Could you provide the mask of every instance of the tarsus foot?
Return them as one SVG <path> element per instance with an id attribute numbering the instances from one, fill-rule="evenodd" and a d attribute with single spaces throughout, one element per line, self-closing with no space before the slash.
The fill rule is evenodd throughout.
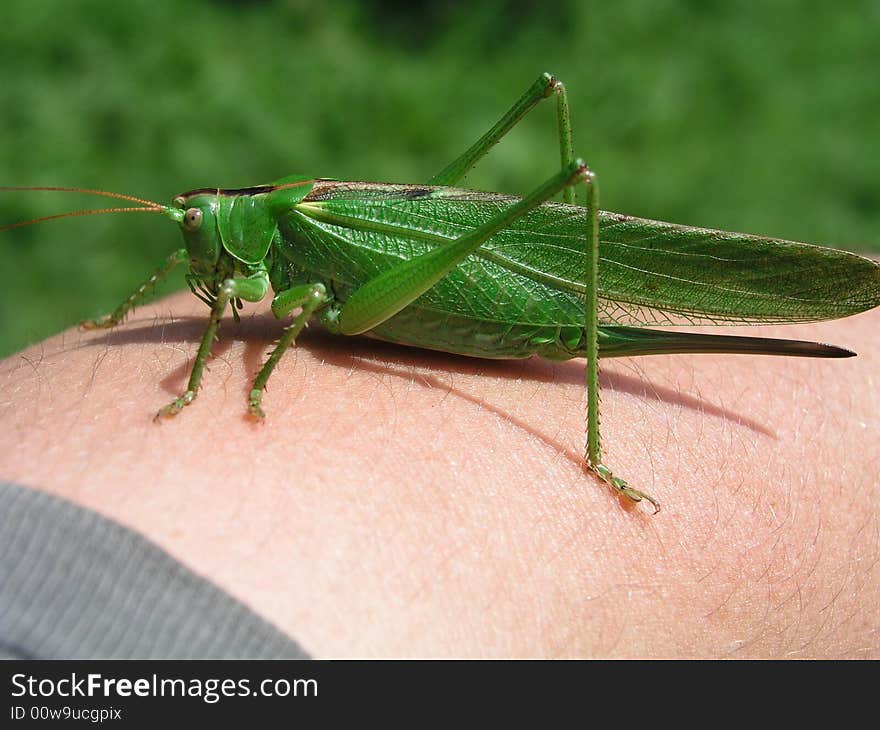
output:
<path id="1" fill-rule="evenodd" d="M 186 406 L 192 403 L 196 395 L 195 391 L 188 390 L 181 396 L 177 398 L 170 403 L 159 410 L 154 418 L 154 421 L 175 416 Z"/>
<path id="2" fill-rule="evenodd" d="M 105 315 L 97 319 L 91 320 L 87 320 L 80 322 L 79 327 L 84 330 L 105 329 L 111 328 L 115 326 L 119 323 L 112 315 Z"/>
<path id="3" fill-rule="evenodd" d="M 648 501 L 654 506 L 654 515 L 660 511 L 660 506 L 659 502 L 649 495 L 645 493 L 630 487 L 626 481 L 618 477 L 614 476 L 609 468 L 602 464 L 597 464 L 590 467 L 599 477 L 615 491 L 625 496 L 634 502 Z"/>
<path id="4" fill-rule="evenodd" d="M 248 414 L 253 418 L 261 422 L 265 417 L 264 411 L 262 409 L 260 404 L 263 391 L 260 389 L 255 388 L 250 393 L 249 399 Z"/>

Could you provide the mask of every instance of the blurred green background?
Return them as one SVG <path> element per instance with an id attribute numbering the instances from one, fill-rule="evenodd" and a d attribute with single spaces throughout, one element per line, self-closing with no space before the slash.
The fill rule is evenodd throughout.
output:
<path id="1" fill-rule="evenodd" d="M 379 2 L 280 0 L 274 2 L 91 0 L 61 2 L 14 0 L 4 3 L 0 39 L 0 184 L 93 186 L 164 201 L 181 191 L 202 186 L 234 187 L 262 183 L 290 173 L 352 179 L 423 182 L 477 138 L 544 69 L 565 80 L 571 96 L 576 151 L 590 162 L 602 180 L 603 207 L 630 214 L 828 244 L 868 252 L 880 252 L 880 2 L 754 2 L 515 2 Z M 3 274 L 0 290 L 0 356 L 116 305 L 181 241 L 175 227 L 162 217 L 116 215 L 66 220 L 0 233 Z M 552 106 L 539 110 L 468 177 L 471 186 L 522 194 L 556 170 L 558 164 Z M 0 193 L 0 224 L 100 204 L 102 200 L 43 193 Z M 182 286 L 182 272 L 168 288 Z"/>

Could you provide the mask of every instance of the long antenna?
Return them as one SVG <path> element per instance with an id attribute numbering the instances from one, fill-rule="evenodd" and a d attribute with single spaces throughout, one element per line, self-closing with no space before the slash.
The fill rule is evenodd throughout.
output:
<path id="1" fill-rule="evenodd" d="M 128 195 L 101 190 L 71 187 L 45 186 L 0 186 L 0 191 L 12 192 L 16 191 L 33 192 L 67 192 L 89 194 L 129 201 L 155 208 L 165 208 L 160 204 L 149 200 L 143 199 Z"/>
<path id="2" fill-rule="evenodd" d="M 164 212 L 164 207 L 139 207 L 116 207 L 69 212 L 40 217 L 28 220 L 0 226 L 0 231 L 6 231 L 17 228 L 42 222 L 72 217 L 117 212 Z"/>

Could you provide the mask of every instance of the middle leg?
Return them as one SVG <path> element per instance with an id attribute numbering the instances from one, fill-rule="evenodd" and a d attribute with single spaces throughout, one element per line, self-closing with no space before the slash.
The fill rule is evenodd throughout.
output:
<path id="1" fill-rule="evenodd" d="M 276 317 L 280 319 L 299 307 L 301 309 L 279 339 L 274 349 L 256 377 L 249 395 L 248 414 L 261 421 L 265 416 L 260 404 L 269 377 L 282 356 L 295 342 L 296 338 L 305 326 L 315 310 L 327 301 L 325 285 L 319 283 L 296 286 L 279 293 L 272 302 L 272 310 Z"/>

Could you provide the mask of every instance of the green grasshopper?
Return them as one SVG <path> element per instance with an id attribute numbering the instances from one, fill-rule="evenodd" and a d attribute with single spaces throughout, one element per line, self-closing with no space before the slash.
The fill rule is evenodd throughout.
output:
<path id="1" fill-rule="evenodd" d="M 221 317 L 231 303 L 235 317 L 243 301 L 258 302 L 273 289 L 272 310 L 277 318 L 293 317 L 253 382 L 247 407 L 252 417 L 263 419 L 262 396 L 271 372 L 311 318 L 340 336 L 363 334 L 401 344 L 484 358 L 514 359 L 535 356 L 559 360 L 585 357 L 588 402 L 586 464 L 600 479 L 629 500 L 658 502 L 617 476 L 600 458 L 598 357 L 700 352 L 849 357 L 854 352 L 813 342 L 664 331 L 643 326 L 682 323 L 806 322 L 845 317 L 880 305 L 880 265 L 866 258 L 812 245 L 664 223 L 600 211 L 597 177 L 574 153 L 566 92 L 558 79 L 544 73 L 482 138 L 424 185 L 390 184 L 292 176 L 270 184 L 240 189 L 200 188 L 175 197 L 170 206 L 115 193 L 79 190 L 137 203 L 136 207 L 109 210 L 160 212 L 179 224 L 185 243 L 111 314 L 83 325 L 98 328 L 117 326 L 175 265 L 189 263 L 189 289 L 210 307 L 210 316 L 184 393 L 160 410 L 156 418 L 174 416 L 195 399 Z M 555 99 L 562 170 L 524 198 L 454 187 L 477 162 L 541 100 Z M 583 186 L 586 206 L 575 205 L 575 187 Z M 52 216 L 36 220 L 102 212 L 107 209 Z M 78 190 L 72 188 L 14 188 L 33 190 Z M 560 192 L 565 202 L 550 202 Z"/>

